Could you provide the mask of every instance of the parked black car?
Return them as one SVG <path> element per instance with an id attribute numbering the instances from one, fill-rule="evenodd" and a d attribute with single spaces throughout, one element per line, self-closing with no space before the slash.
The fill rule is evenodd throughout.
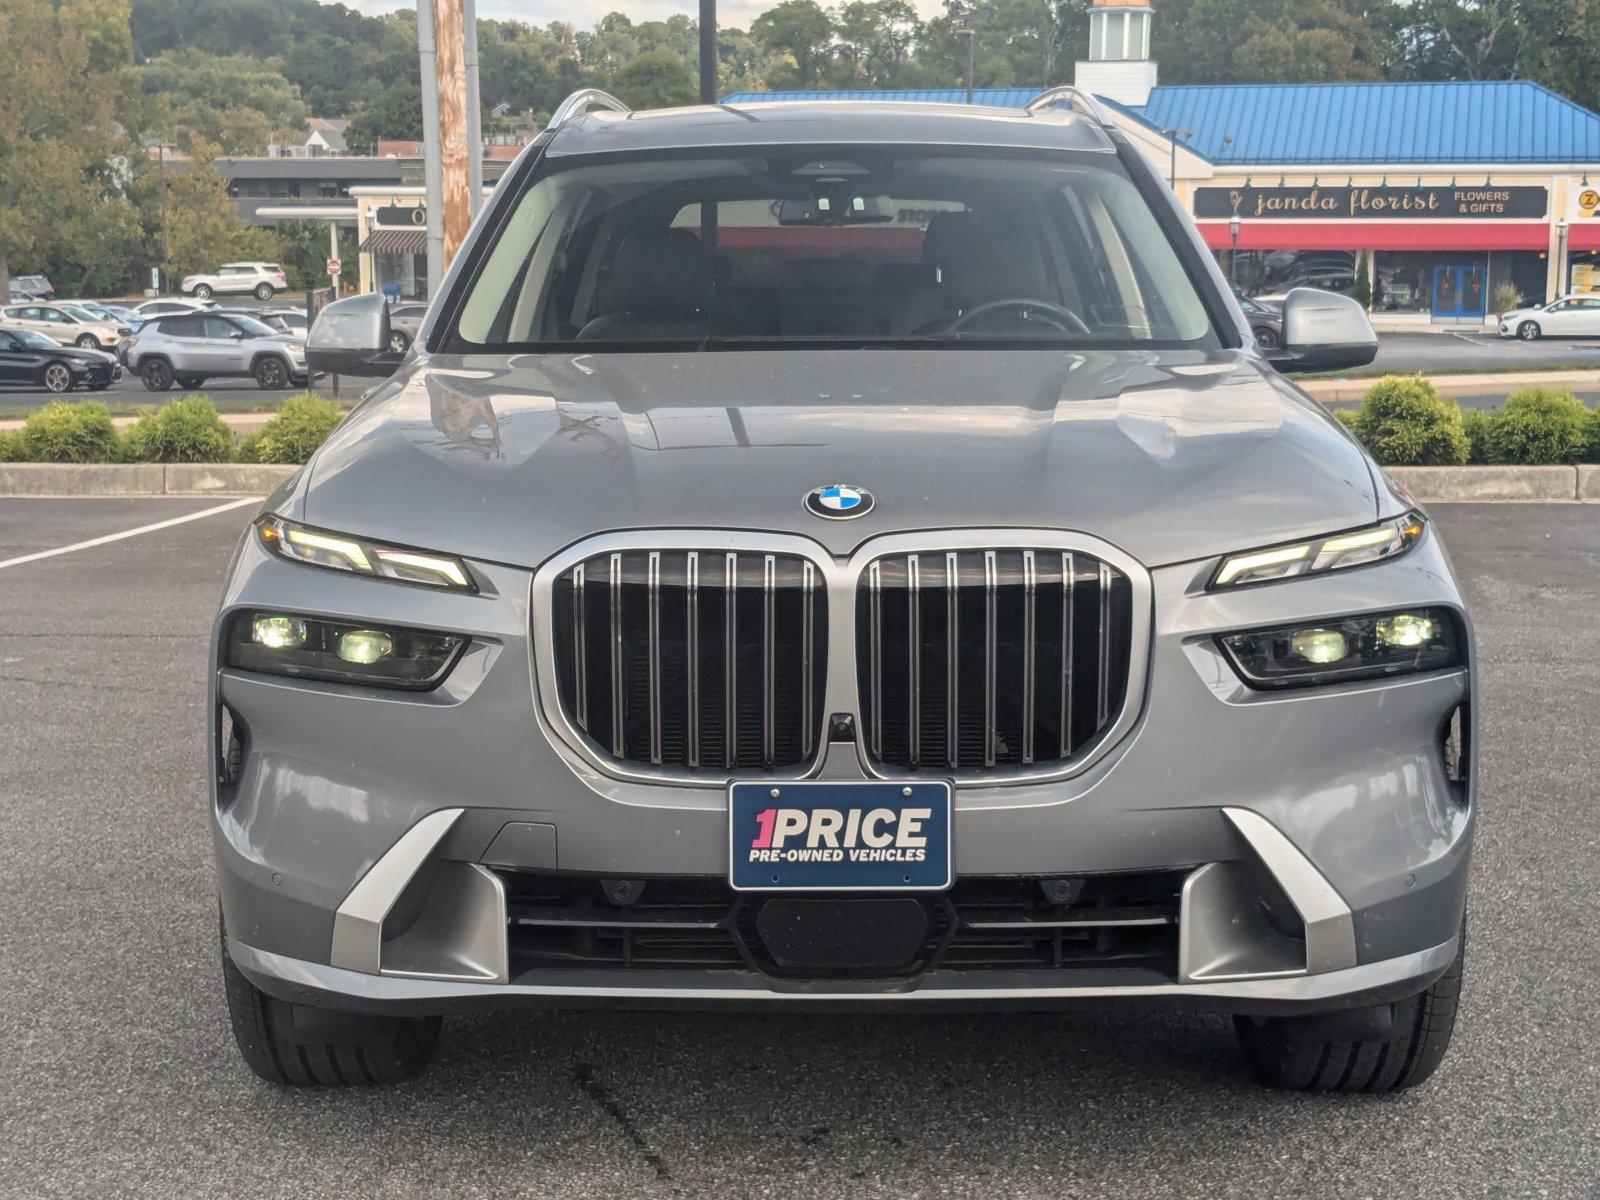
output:
<path id="1" fill-rule="evenodd" d="M 61 345 L 43 335 L 30 330 L 6 327 L 0 329 L 0 384 L 15 386 L 24 385 L 62 394 L 80 385 L 97 391 L 106 389 L 122 376 L 122 367 L 115 356 L 107 352 Z"/>

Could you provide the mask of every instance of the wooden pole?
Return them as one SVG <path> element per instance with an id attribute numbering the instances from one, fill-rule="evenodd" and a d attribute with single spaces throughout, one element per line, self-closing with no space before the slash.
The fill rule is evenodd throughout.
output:
<path id="1" fill-rule="evenodd" d="M 471 164 L 466 103 L 467 93 L 464 13 L 462 0 L 433 0 L 438 88 L 438 104 L 443 203 L 444 266 L 448 268 L 467 234 L 472 218 L 471 187 Z"/>

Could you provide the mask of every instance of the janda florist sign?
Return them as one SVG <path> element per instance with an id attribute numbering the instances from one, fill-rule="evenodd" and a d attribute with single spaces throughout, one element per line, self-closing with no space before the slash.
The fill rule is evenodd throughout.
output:
<path id="1" fill-rule="evenodd" d="M 1243 220 L 1331 220 L 1335 219 L 1406 220 L 1537 219 L 1546 216 L 1548 197 L 1544 186 L 1451 185 L 1406 187 L 1396 186 L 1199 187 L 1195 194 L 1195 218 L 1205 220 L 1231 219 L 1235 213 Z"/>

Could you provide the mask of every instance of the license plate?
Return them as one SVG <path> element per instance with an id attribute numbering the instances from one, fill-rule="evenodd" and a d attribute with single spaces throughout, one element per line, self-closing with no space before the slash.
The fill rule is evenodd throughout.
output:
<path id="1" fill-rule="evenodd" d="M 944 890 L 953 883 L 952 785 L 941 781 L 906 783 L 866 782 L 736 782 L 730 785 L 730 883 L 733 889 L 755 891 L 885 891 Z"/>

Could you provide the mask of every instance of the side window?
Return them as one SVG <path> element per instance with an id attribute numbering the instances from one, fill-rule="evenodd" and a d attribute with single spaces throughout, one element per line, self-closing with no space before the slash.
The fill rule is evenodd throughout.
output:
<path id="1" fill-rule="evenodd" d="M 204 336 L 208 338 L 223 339 L 230 339 L 239 333 L 239 328 L 231 322 L 224 319 L 213 317 L 205 317 L 204 322 Z"/>
<path id="2" fill-rule="evenodd" d="M 15 352 L 20 350 L 20 345 L 11 334 L 0 330 L 0 352 Z"/>
<path id="3" fill-rule="evenodd" d="M 51 308 L 40 309 L 43 320 L 53 323 L 60 324 L 67 324 L 71 323 L 69 318 L 64 313 L 59 310 Z"/>
<path id="4" fill-rule="evenodd" d="M 193 338 L 201 335 L 201 324 L 198 318 L 190 317 L 166 317 L 160 321 L 158 327 L 161 333 L 168 336 L 178 338 Z"/>
<path id="5" fill-rule="evenodd" d="M 29 307 L 21 310 L 21 319 L 31 321 L 38 321 L 44 319 L 42 315 L 41 310 L 37 307 Z"/>

